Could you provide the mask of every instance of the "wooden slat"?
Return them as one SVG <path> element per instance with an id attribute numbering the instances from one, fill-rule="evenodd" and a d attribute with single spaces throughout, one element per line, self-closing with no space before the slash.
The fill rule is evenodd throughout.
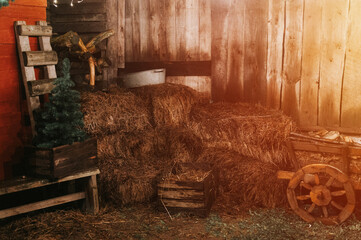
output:
<path id="1" fill-rule="evenodd" d="M 117 69 L 120 68 L 124 68 L 125 66 L 125 0 L 118 0 L 117 3 L 117 20 L 115 28 L 117 29 L 117 33 L 115 37 L 110 41 L 115 42 L 116 42 L 116 48 L 115 52 L 117 53 L 117 61 L 111 61 L 115 63 L 112 67 L 113 71 L 113 78 L 118 76 L 117 75 Z M 110 53 L 114 53 L 114 51 L 110 51 Z M 109 45 L 109 41 L 111 40 L 108 40 L 108 47 Z M 109 56 L 113 54 L 107 54 Z M 111 29 L 112 28 L 108 26 L 108 28 L 110 28 Z M 107 49 L 108 50 L 109 46 Z"/>
<path id="2" fill-rule="evenodd" d="M 31 25 L 30 25 L 22 25 L 18 26 L 18 33 L 23 36 L 52 36 L 52 27 L 50 26 Z"/>
<path id="3" fill-rule="evenodd" d="M 83 199 L 85 198 L 85 193 L 83 192 L 78 192 L 80 193 L 76 193 L 63 196 L 38 202 L 24 205 L 22 206 L 12 208 L 3 210 L 0 211 L 0 219 L 5 218 L 12 216 L 29 212 L 54 206 Z"/>
<path id="4" fill-rule="evenodd" d="M 199 0 L 199 52 L 200 55 L 198 60 L 205 61 L 211 60 L 211 32 L 212 28 L 211 11 L 211 1 L 209 0 Z"/>
<path id="5" fill-rule="evenodd" d="M 74 6 L 73 7 L 68 4 L 59 4 L 58 7 L 51 6 L 51 12 L 56 14 L 59 15 L 80 14 L 92 14 L 105 13 L 107 10 L 105 1 L 101 1 L 103 2 L 92 3 L 74 4 Z"/>
<path id="6" fill-rule="evenodd" d="M 176 39 L 176 13 L 175 15 L 176 9 L 176 0 L 173 0 L 169 1 L 169 0 L 164 2 L 164 21 L 165 25 L 166 41 L 166 54 L 165 59 L 168 61 L 175 61 L 177 56 Z"/>
<path id="7" fill-rule="evenodd" d="M 130 1 L 130 8 L 129 10 L 131 15 L 132 29 L 132 46 L 133 60 L 135 61 L 139 61 L 140 59 L 140 27 L 139 8 L 139 0 L 132 0 L 134 1 Z"/>
<path id="8" fill-rule="evenodd" d="M 196 199 L 200 200 L 204 199 L 204 192 L 197 191 L 193 190 L 178 190 L 174 191 L 170 190 L 164 190 L 160 188 L 158 190 L 158 196 L 162 198 L 175 199 L 187 199 L 191 200 L 192 199 Z"/>
<path id="9" fill-rule="evenodd" d="M 301 67 L 302 41 L 303 19 L 303 0 L 291 0 L 286 2 L 286 19 L 284 45 L 283 77 L 282 96 L 282 102 L 281 107 L 284 112 L 298 120 L 299 102 L 299 92 L 301 73 Z"/>
<path id="10" fill-rule="evenodd" d="M 103 22 L 107 21 L 107 15 L 104 13 L 100 13 L 96 14 L 92 14 L 72 15 L 56 15 L 51 17 L 51 22 L 52 24 L 57 23 L 62 23 L 81 22 Z"/>
<path id="11" fill-rule="evenodd" d="M 65 182 L 77 179 L 79 179 L 99 174 L 101 172 L 97 169 L 92 169 L 78 173 L 59 179 L 56 181 L 51 181 L 48 179 L 39 179 L 29 178 L 21 179 L 23 178 L 8 180 L 9 181 L 4 181 L 0 183 L 0 195 L 22 191 L 35 188 L 51 185 L 58 183 Z"/>
<path id="12" fill-rule="evenodd" d="M 131 8 L 132 4 L 132 1 L 126 0 L 125 1 L 125 61 L 128 62 L 132 62 L 134 61 L 133 52 L 133 36 L 132 31 L 133 33 L 132 14 Z"/>
<path id="13" fill-rule="evenodd" d="M 187 202 L 186 200 L 180 200 L 166 199 L 162 199 L 163 203 L 168 207 L 172 207 L 187 208 L 205 208 L 205 206 L 204 202 L 195 202 L 191 201 Z"/>
<path id="14" fill-rule="evenodd" d="M 300 125 L 317 125 L 318 99 L 318 86 L 320 78 L 320 61 L 321 53 L 320 55 L 321 43 L 321 29 L 320 25 L 314 23 L 321 23 L 322 19 L 322 14 L 323 2 L 321 1 L 305 0 L 304 19 L 303 40 L 302 61 L 301 89 L 300 102 Z"/>
<path id="15" fill-rule="evenodd" d="M 343 146 L 336 146 L 338 145 L 332 146 L 328 144 L 316 143 L 308 142 L 292 141 L 293 146 L 296 151 L 300 150 L 303 151 L 321 152 L 337 154 L 342 154 L 342 149 L 345 147 Z"/>
<path id="16" fill-rule="evenodd" d="M 43 80 L 30 81 L 28 82 L 28 86 L 29 92 L 32 97 L 38 96 L 50 93 L 55 86 L 54 87 L 53 81 L 56 79 L 41 79 Z"/>
<path id="17" fill-rule="evenodd" d="M 177 51 L 176 54 L 176 59 L 179 61 L 185 61 L 186 59 L 186 39 L 185 32 L 186 24 L 185 26 L 186 18 L 186 0 L 178 0 L 176 1 L 175 20 L 176 30 L 175 43 Z"/>
<path id="18" fill-rule="evenodd" d="M 165 7 L 165 4 L 166 0 L 158 0 L 157 4 L 160 17 L 159 30 L 158 34 L 159 48 L 159 56 L 161 61 L 165 61 L 167 58 L 167 38 L 166 19 L 167 15 Z"/>
<path id="19" fill-rule="evenodd" d="M 359 67 L 361 63 L 361 53 L 359 41 L 361 37 L 361 24 L 360 19 L 361 5 L 361 1 L 351 1 L 349 17 L 349 36 L 347 40 L 347 45 L 344 78 L 342 88 L 341 125 L 343 127 L 361 128 L 360 115 L 361 117 L 361 110 L 360 106 L 361 100 L 361 86 L 360 82 L 361 76 L 361 70 Z"/>
<path id="20" fill-rule="evenodd" d="M 153 61 L 159 61 L 160 59 L 160 47 L 159 40 L 160 24 L 161 20 L 162 22 L 161 15 L 159 8 L 159 4 L 160 4 L 158 0 L 149 0 L 150 2 L 149 7 L 150 5 L 150 37 L 149 37 L 151 44 L 150 43 L 152 53 L 151 53 Z"/>
<path id="21" fill-rule="evenodd" d="M 211 48 L 212 56 L 212 99 L 216 101 L 222 101 L 225 97 L 226 83 L 223 79 L 227 79 L 227 74 L 228 38 L 228 28 L 231 21 L 229 18 L 229 12 L 232 1 L 230 0 L 219 1 L 217 0 L 211 0 L 212 16 L 212 50 Z"/>
<path id="22" fill-rule="evenodd" d="M 88 177 L 86 184 L 86 196 L 85 207 L 87 212 L 93 214 L 95 214 L 99 212 L 99 206 L 98 189 L 97 184 L 96 175 L 91 175 L 93 176 Z"/>
<path id="23" fill-rule="evenodd" d="M 103 32 L 107 30 L 106 22 L 70 22 L 68 23 L 55 23 L 51 24 L 53 25 L 54 32 L 61 33 L 65 33 L 71 30 L 78 33 L 96 33 Z"/>
<path id="24" fill-rule="evenodd" d="M 227 48 L 228 46 L 227 57 L 227 78 L 223 80 L 227 86 L 226 89 L 226 100 L 234 102 L 239 101 L 244 99 L 243 92 L 244 94 L 244 65 L 245 51 L 244 30 L 246 26 L 244 22 L 245 20 L 245 7 L 243 1 L 233 1 L 229 11 L 229 17 L 233 21 L 229 22 L 228 33 L 228 41 Z"/>
<path id="25" fill-rule="evenodd" d="M 55 51 L 25 51 L 27 52 L 23 52 L 24 62 L 25 66 L 29 67 L 33 66 L 52 65 L 57 64 L 58 61 L 57 54 Z"/>
<path id="26" fill-rule="evenodd" d="M 141 59 L 144 61 L 151 61 L 150 31 L 150 11 L 149 0 L 140 0 L 139 16 L 140 20 L 139 19 L 140 29 L 140 51 Z"/>
<path id="27" fill-rule="evenodd" d="M 341 94 L 342 78 L 344 70 L 345 49 L 347 32 L 347 19 L 349 3 L 349 0 L 328 0 L 322 12 L 323 13 L 322 22 L 322 49 L 320 75 L 319 98 L 319 125 L 332 127 L 340 125 L 340 114 Z"/>
<path id="28" fill-rule="evenodd" d="M 187 62 L 189 60 L 193 61 L 195 60 L 199 60 L 199 0 L 186 0 L 186 21 L 185 25 L 186 27 L 185 31 L 186 39 L 186 58 Z"/>
<path id="29" fill-rule="evenodd" d="M 262 0 L 257 1 L 251 0 L 246 0 L 245 19 L 245 28 L 244 39 L 245 43 L 244 76 L 244 85 L 245 93 L 244 91 L 245 100 L 251 102 L 256 103 L 256 102 L 264 104 L 266 103 L 267 86 L 266 79 L 267 44 L 267 35 L 268 13 L 268 0 Z M 231 20 L 228 24 L 233 24 Z"/>
<path id="30" fill-rule="evenodd" d="M 269 3 L 269 11 L 268 34 L 268 40 L 267 63 L 267 106 L 272 108 L 279 109 L 281 102 L 282 71 L 283 44 L 284 30 L 285 1 L 283 0 L 276 1 L 270 0 Z"/>

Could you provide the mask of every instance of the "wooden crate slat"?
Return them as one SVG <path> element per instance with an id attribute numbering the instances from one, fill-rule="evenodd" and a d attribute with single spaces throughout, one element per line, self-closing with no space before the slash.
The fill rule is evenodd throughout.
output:
<path id="1" fill-rule="evenodd" d="M 186 200 L 187 199 L 204 200 L 204 193 L 202 192 L 190 189 L 188 190 L 180 190 L 172 191 L 160 189 L 158 189 L 158 194 L 163 200 L 163 198 L 178 199 L 182 199 Z"/>
<path id="2" fill-rule="evenodd" d="M 52 36 L 52 27 L 50 26 L 31 25 L 30 25 L 21 25 L 17 27 L 18 29 L 18 33 L 23 36 Z"/>
<path id="3" fill-rule="evenodd" d="M 199 202 L 183 200 L 165 199 L 161 199 L 166 206 L 169 207 L 187 208 L 201 208 L 201 209 L 205 208 L 205 206 L 204 202 Z"/>
<path id="4" fill-rule="evenodd" d="M 54 206 L 61 204 L 75 201 L 83 199 L 86 197 L 85 192 L 79 192 L 77 193 L 70 194 L 63 196 L 54 198 L 46 200 L 20 206 L 3 210 L 0 211 L 0 219 L 12 216 L 29 212 Z"/>
<path id="5" fill-rule="evenodd" d="M 53 83 L 55 79 L 41 79 L 43 80 L 30 81 L 28 82 L 28 86 L 29 92 L 32 97 L 38 96 L 51 93 L 52 89 L 56 86 Z"/>
<path id="6" fill-rule="evenodd" d="M 52 65 L 57 64 L 58 61 L 57 54 L 55 51 L 26 51 L 28 52 L 23 52 L 24 62 L 25 66 L 29 67 L 32 66 Z"/>
<path id="7" fill-rule="evenodd" d="M 333 146 L 329 144 L 316 143 L 299 141 L 292 141 L 293 146 L 296 151 L 300 150 L 302 151 L 321 152 L 337 154 L 342 154 L 342 149 L 345 147 L 340 145 L 335 145 Z"/>

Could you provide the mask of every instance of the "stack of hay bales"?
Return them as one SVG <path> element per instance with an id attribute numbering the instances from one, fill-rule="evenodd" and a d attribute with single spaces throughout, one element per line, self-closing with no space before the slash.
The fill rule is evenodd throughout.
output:
<path id="1" fill-rule="evenodd" d="M 83 93 L 83 107 L 85 127 L 88 133 L 98 138 L 98 150 L 100 174 L 100 185 L 103 197 L 121 205 L 139 202 L 147 202 L 156 196 L 156 185 L 157 179 L 160 174 L 166 175 L 177 162 L 202 162 L 219 169 L 221 193 L 229 198 L 230 202 L 247 202 L 257 206 L 273 207 L 284 203 L 286 198 L 285 189 L 287 182 L 276 180 L 276 172 L 280 169 L 284 170 L 291 169 L 293 164 L 288 156 L 285 141 L 291 131 L 295 131 L 295 126 L 291 119 L 285 116 L 281 112 L 267 109 L 257 105 L 238 103 L 222 103 L 206 104 L 207 100 L 204 96 L 185 86 L 172 84 L 163 84 L 137 88 L 128 90 L 122 89 L 115 89 L 109 93 L 96 92 L 92 93 Z"/>
<path id="2" fill-rule="evenodd" d="M 91 135 L 98 138 L 98 152 L 100 173 L 100 188 L 103 197 L 117 204 L 124 205 L 139 202 L 146 202 L 156 196 L 156 179 L 159 174 L 176 162 L 187 161 L 197 158 L 202 148 L 200 139 L 187 129 L 182 127 L 187 121 L 193 104 L 199 101 L 199 97 L 195 91 L 185 86 L 171 84 L 153 85 L 130 90 L 115 88 L 108 93 L 98 92 L 82 92 L 82 103 L 84 116 L 85 130 Z"/>

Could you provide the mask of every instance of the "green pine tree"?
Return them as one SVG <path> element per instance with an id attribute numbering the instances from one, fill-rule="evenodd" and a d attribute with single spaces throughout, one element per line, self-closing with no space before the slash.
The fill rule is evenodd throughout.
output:
<path id="1" fill-rule="evenodd" d="M 50 148 L 62 145 L 71 144 L 74 142 L 80 142 L 85 140 L 86 135 L 82 128 L 84 126 L 83 115 L 80 109 L 80 93 L 77 91 L 72 89 L 75 85 L 70 76 L 70 62 L 68 58 L 65 58 L 62 63 L 62 71 L 63 77 L 57 78 L 54 82 L 55 86 L 51 93 L 49 100 L 45 105 L 43 109 L 35 113 L 36 127 L 37 134 L 34 140 L 34 144 L 38 147 Z"/>

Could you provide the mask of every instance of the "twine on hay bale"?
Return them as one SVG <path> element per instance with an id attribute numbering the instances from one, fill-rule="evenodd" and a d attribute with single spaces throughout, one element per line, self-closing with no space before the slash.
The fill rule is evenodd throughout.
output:
<path id="1" fill-rule="evenodd" d="M 149 111 L 152 116 L 153 124 L 156 126 L 171 125 L 175 125 L 177 126 L 189 122 L 189 114 L 193 105 L 197 103 L 205 100 L 204 95 L 199 94 L 194 90 L 189 87 L 182 85 L 166 83 L 167 84 L 162 84 L 143 87 L 135 88 L 131 90 L 131 91 L 145 101 Z"/>
<path id="2" fill-rule="evenodd" d="M 120 132 L 130 132 L 144 129 L 150 127 L 150 115 L 142 100 L 132 93 L 116 87 L 111 93 L 97 92 L 82 92 L 82 109 L 84 116 L 84 128 L 90 135 L 103 135 Z"/>
<path id="3" fill-rule="evenodd" d="M 226 202 L 234 204 L 239 204 L 245 202 L 252 206 L 272 208 L 286 204 L 287 200 L 286 195 L 287 182 L 278 180 L 275 173 L 280 169 L 273 164 L 257 161 L 248 157 L 243 156 L 237 152 L 219 148 L 208 148 L 204 152 L 197 161 L 212 164 L 214 168 L 218 168 L 220 175 L 220 192 L 222 199 Z"/>
<path id="4" fill-rule="evenodd" d="M 260 106 L 241 103 L 216 103 L 212 104 L 202 105 L 194 107 L 191 113 L 191 121 L 189 124 L 190 128 L 199 136 L 207 147 L 217 147 L 225 148 L 239 152 L 243 155 L 251 157 L 258 160 L 276 165 L 289 165 L 290 160 L 285 143 L 289 133 L 295 129 L 295 125 L 290 118 L 275 110 L 270 110 Z"/>

